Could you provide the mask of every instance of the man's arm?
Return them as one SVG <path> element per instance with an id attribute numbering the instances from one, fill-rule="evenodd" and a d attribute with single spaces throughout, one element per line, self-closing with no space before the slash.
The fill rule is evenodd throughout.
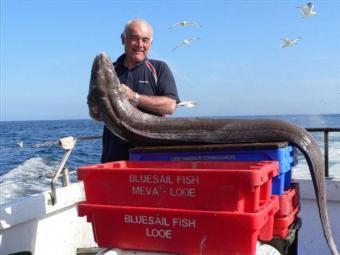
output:
<path id="1" fill-rule="evenodd" d="M 140 95 L 139 97 L 139 101 L 138 106 L 148 111 L 154 112 L 163 115 L 167 114 L 169 115 L 174 113 L 176 109 L 176 100 L 173 99 L 165 96 L 152 96 Z"/>
<path id="2" fill-rule="evenodd" d="M 124 87 L 127 93 L 128 99 L 133 103 L 137 103 L 138 100 L 138 107 L 145 109 L 147 111 L 156 113 L 162 115 L 168 114 L 172 114 L 175 112 L 176 108 L 176 100 L 166 96 L 154 96 L 140 95 L 133 91 L 128 87 L 127 86 L 122 84 Z"/>

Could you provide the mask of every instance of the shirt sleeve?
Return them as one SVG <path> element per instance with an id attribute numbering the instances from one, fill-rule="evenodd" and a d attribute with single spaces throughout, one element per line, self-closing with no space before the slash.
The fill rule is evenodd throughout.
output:
<path id="1" fill-rule="evenodd" d="M 163 62 L 159 62 L 159 67 L 158 65 L 157 72 L 158 80 L 157 87 L 158 95 L 161 96 L 166 96 L 176 100 L 176 103 L 179 103 L 180 101 L 178 94 L 175 80 L 171 71 L 167 64 Z"/>

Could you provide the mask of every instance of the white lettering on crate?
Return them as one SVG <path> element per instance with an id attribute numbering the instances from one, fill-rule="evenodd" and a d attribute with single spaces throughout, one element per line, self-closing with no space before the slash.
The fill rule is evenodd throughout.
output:
<path id="1" fill-rule="evenodd" d="M 196 228 L 197 226 L 196 220 L 193 218 L 186 218 L 168 217 L 150 216 L 142 215 L 138 215 L 124 214 L 124 223 L 126 224 L 145 225 L 145 236 L 150 238 L 171 239 L 173 238 L 173 233 L 172 229 L 166 227 L 181 228 Z"/>
<path id="2" fill-rule="evenodd" d="M 194 185 L 199 185 L 199 176 L 191 175 L 188 176 L 184 175 L 171 176 L 169 175 L 160 175 L 154 174 L 150 175 L 144 174 L 129 174 L 129 182 L 137 184 L 131 186 L 132 195 L 137 196 L 158 196 L 160 195 L 173 197 L 192 198 L 196 197 L 196 187 L 192 187 Z M 171 185 L 173 186 L 152 186 L 152 184 L 161 184 Z M 151 184 L 147 186 L 139 185 L 138 184 Z M 183 187 L 183 185 L 190 185 L 191 187 Z"/>
<path id="3" fill-rule="evenodd" d="M 157 238 L 168 239 L 172 239 L 172 230 L 170 229 L 161 229 L 151 228 L 153 229 L 145 228 L 146 232 L 145 232 L 147 237 Z"/>
<path id="4" fill-rule="evenodd" d="M 185 218 L 173 218 L 172 221 L 172 225 L 173 227 L 190 228 L 196 228 L 196 223 L 195 219 Z"/>
<path id="5" fill-rule="evenodd" d="M 135 224 L 149 225 L 166 226 L 170 226 L 170 225 L 166 217 L 151 216 L 141 215 L 135 215 L 125 214 L 124 217 L 124 223 Z"/>
<path id="6" fill-rule="evenodd" d="M 190 185 L 195 185 L 199 184 L 199 177 L 197 176 L 182 176 L 180 175 L 176 177 L 176 182 L 177 184 Z"/>
<path id="7" fill-rule="evenodd" d="M 172 180 L 170 175 L 166 175 L 148 174 L 129 174 L 129 182 L 132 183 L 140 183 L 159 184 L 173 184 L 173 180 Z"/>
<path id="8" fill-rule="evenodd" d="M 132 193 L 133 195 L 150 196 L 158 196 L 159 194 L 159 192 L 157 188 L 155 187 L 138 186 L 132 186 Z"/>
<path id="9" fill-rule="evenodd" d="M 203 156 L 202 160 L 211 160 L 209 161 L 216 160 L 235 160 L 236 158 L 236 156 L 234 155 L 207 155 Z"/>
<path id="10" fill-rule="evenodd" d="M 170 159 L 172 161 L 211 161 L 230 160 L 234 160 L 236 159 L 236 155 L 231 154 L 229 155 L 224 155 L 220 154 L 222 155 L 197 155 L 187 156 L 183 155 L 179 156 L 171 156 Z"/>
<path id="11" fill-rule="evenodd" d="M 170 196 L 173 197 L 195 197 L 196 195 L 196 189 L 194 188 L 170 188 Z"/>
<path id="12" fill-rule="evenodd" d="M 198 161 L 202 160 L 202 159 L 201 155 L 196 155 L 191 156 L 171 156 L 170 160 L 175 161 Z"/>

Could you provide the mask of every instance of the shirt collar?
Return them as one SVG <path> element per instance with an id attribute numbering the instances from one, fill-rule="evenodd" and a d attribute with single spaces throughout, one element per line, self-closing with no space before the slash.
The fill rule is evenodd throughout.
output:
<path id="1" fill-rule="evenodd" d="M 118 66 L 122 66 L 126 68 L 127 68 L 124 64 L 125 55 L 126 55 L 125 53 L 123 54 L 117 59 L 115 64 L 120 65 Z M 137 64 L 133 69 L 134 69 L 145 63 L 145 62 L 147 58 L 145 58 L 145 59 Z"/>

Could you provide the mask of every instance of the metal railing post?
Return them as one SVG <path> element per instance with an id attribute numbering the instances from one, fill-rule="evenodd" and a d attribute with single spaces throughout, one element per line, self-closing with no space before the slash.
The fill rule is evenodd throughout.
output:
<path id="1" fill-rule="evenodd" d="M 329 177 L 329 138 L 328 134 L 329 134 L 328 130 L 324 130 L 324 156 L 325 172 L 325 177 Z"/>
<path id="2" fill-rule="evenodd" d="M 53 177 L 51 181 L 51 190 L 50 197 L 51 195 L 50 203 L 54 206 L 57 202 L 57 193 L 56 189 L 57 181 L 60 175 L 62 174 L 62 185 L 66 187 L 69 183 L 69 172 L 65 165 L 72 152 L 72 151 L 77 140 L 77 138 L 71 137 L 67 137 L 60 139 L 58 142 L 61 146 L 64 149 L 65 153 Z"/>
<path id="3" fill-rule="evenodd" d="M 340 128 L 306 128 L 307 131 L 312 132 L 322 132 L 324 137 L 323 141 L 324 145 L 324 159 L 325 173 L 325 177 L 329 177 L 329 133 L 332 132 L 337 133 L 335 132 L 340 132 Z"/>
<path id="4" fill-rule="evenodd" d="M 56 183 L 61 173 L 63 173 L 65 169 L 65 167 L 64 167 L 72 151 L 72 149 L 68 149 L 70 150 L 66 150 L 64 155 L 60 163 L 58 168 L 53 177 L 51 181 L 51 194 L 50 192 L 51 198 L 51 204 L 54 205 L 56 204 L 57 200 Z M 68 172 L 68 171 L 64 173 L 65 174 L 69 173 Z M 65 178 L 64 179 L 65 181 Z"/>
<path id="5" fill-rule="evenodd" d="M 62 180 L 61 178 L 62 183 L 62 187 L 65 187 L 69 185 L 70 183 L 69 173 L 69 169 L 66 167 L 65 166 L 62 172 Z"/>

